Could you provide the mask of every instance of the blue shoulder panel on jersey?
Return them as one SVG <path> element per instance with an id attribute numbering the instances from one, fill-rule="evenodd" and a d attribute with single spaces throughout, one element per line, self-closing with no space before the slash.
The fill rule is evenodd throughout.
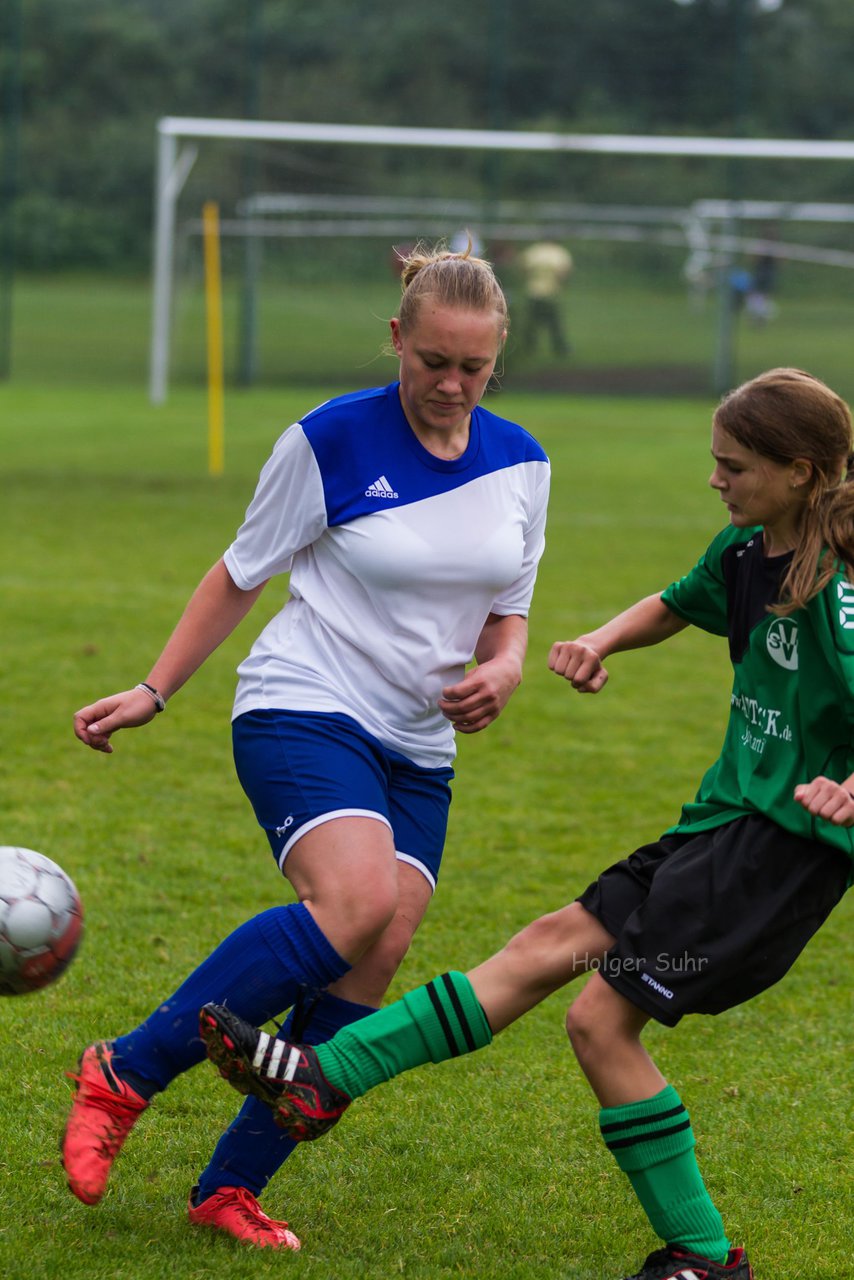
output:
<path id="1" fill-rule="evenodd" d="M 484 475 L 525 462 L 548 461 L 538 442 L 526 430 L 478 406 L 472 413 L 470 441 L 464 454 L 450 462 L 433 456 L 418 442 L 405 417 L 398 394 L 398 382 L 390 386 L 352 393 L 328 401 L 302 419 L 302 429 L 316 457 L 323 484 L 328 523 L 331 527 L 392 506 L 402 506 L 452 490 Z"/>

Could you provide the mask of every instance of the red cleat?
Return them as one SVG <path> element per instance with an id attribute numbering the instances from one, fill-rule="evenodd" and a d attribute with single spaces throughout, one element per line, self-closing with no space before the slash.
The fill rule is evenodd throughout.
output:
<path id="1" fill-rule="evenodd" d="M 102 1041 L 86 1047 L 78 1063 L 78 1073 L 66 1073 L 78 1085 L 61 1143 L 62 1160 L 69 1188 L 85 1204 L 94 1205 L 102 1198 L 112 1165 L 132 1127 L 149 1103 L 116 1075 L 112 1066 L 113 1049 L 111 1043 Z"/>
<path id="2" fill-rule="evenodd" d="M 194 1204 L 194 1190 L 187 1205 L 190 1223 L 223 1231 L 241 1241 L 255 1246 L 298 1251 L 301 1247 L 300 1239 L 288 1228 L 288 1223 L 272 1219 L 264 1213 L 254 1195 L 244 1186 L 227 1186 L 220 1189 L 199 1204 Z"/>

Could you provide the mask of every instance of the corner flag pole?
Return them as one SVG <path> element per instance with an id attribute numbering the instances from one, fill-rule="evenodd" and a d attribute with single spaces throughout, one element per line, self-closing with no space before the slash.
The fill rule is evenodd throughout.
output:
<path id="1" fill-rule="evenodd" d="M 222 475 L 224 468 L 224 390 L 221 267 L 219 225 L 219 207 L 214 201 L 204 203 L 203 215 L 208 389 L 208 443 L 209 475 Z"/>

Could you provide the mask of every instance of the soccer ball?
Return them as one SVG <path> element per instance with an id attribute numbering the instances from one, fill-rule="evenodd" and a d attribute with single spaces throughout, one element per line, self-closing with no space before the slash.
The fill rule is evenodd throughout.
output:
<path id="1" fill-rule="evenodd" d="M 0 995 L 19 995 L 35 991 L 57 980 L 74 957 L 82 935 L 83 913 L 80 897 L 73 882 L 57 864 L 38 852 L 14 846 L 0 846 Z"/>

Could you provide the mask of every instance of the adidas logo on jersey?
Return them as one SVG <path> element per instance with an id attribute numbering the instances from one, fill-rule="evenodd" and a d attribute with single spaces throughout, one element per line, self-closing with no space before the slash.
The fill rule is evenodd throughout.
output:
<path id="1" fill-rule="evenodd" d="M 400 496 L 391 486 L 388 482 L 385 476 L 381 475 L 365 492 L 365 496 L 376 498 L 392 499 L 396 499 Z"/>

